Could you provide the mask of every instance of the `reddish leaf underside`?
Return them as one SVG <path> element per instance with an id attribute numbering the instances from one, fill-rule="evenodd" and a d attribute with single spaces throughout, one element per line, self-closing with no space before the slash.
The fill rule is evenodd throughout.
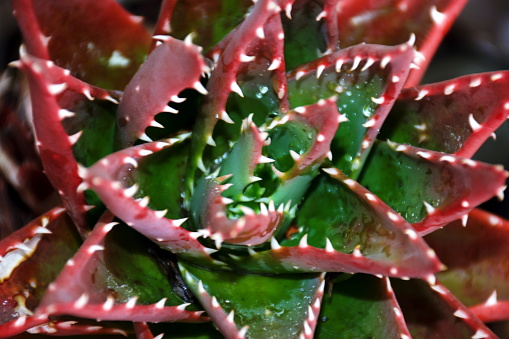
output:
<path id="1" fill-rule="evenodd" d="M 250 338 L 284 338 L 295 337 L 300 333 L 306 338 L 311 338 L 324 287 L 323 277 L 315 274 L 303 275 L 277 275 L 273 276 L 245 275 L 237 273 L 213 272 L 187 265 L 181 264 L 181 269 L 186 281 L 225 337 L 230 338 L 240 338 L 245 337 L 241 333 Z"/>
<path id="2" fill-rule="evenodd" d="M 340 276 L 335 279 L 338 281 L 330 281 L 322 302 L 322 308 L 318 320 L 316 338 L 376 338 L 381 335 L 387 338 L 409 338 L 409 334 L 400 309 L 393 292 L 388 278 L 382 279 L 367 275 L 357 274 L 353 276 Z"/>
<path id="3" fill-rule="evenodd" d="M 414 57 L 414 52 L 410 45 L 404 44 L 398 46 L 364 45 L 356 46 L 336 52 L 295 68 L 289 75 L 288 84 L 290 106 L 294 107 L 308 105 L 332 96 L 338 96 L 338 110 L 349 119 L 340 126 L 331 145 L 332 158 L 334 165 L 353 178 L 357 177 L 376 137 L 400 90 L 408 74 L 409 67 Z"/>
<path id="4" fill-rule="evenodd" d="M 45 171 L 51 183 L 55 187 L 68 211 L 82 234 L 87 232 L 85 216 L 86 209 L 84 196 L 82 192 L 78 192 L 77 188 L 82 181 L 78 174 L 78 165 L 74 156 L 72 148 L 80 136 L 79 132 L 71 137 L 67 135 L 61 122 L 66 117 L 74 114 L 60 106 L 57 97 L 65 91 L 68 86 L 66 80 L 70 78 L 70 87 L 88 91 L 92 88 L 69 76 L 63 69 L 59 68 L 50 61 L 46 62 L 23 53 L 19 66 L 29 79 L 36 142 Z M 109 97 L 107 92 L 102 91 L 102 95 Z"/>
<path id="5" fill-rule="evenodd" d="M 429 285 L 425 281 L 415 280 L 405 281 L 394 279 L 391 281 L 398 301 L 400 305 L 408 327 L 413 338 L 419 339 L 430 338 L 456 338 L 460 339 L 483 338 L 497 338 L 492 332 L 447 290 L 444 286 L 439 283 Z"/>
<path id="6" fill-rule="evenodd" d="M 509 257 L 507 249 L 509 245 L 509 222 L 494 215 L 475 208 L 470 214 L 465 228 L 460 221 L 455 221 L 442 229 L 427 236 L 426 241 L 433 247 L 448 269 L 437 274 L 438 279 L 462 302 L 468 306 L 478 305 L 478 311 L 484 321 L 509 320 L 509 310 L 506 305 L 509 300 L 509 290 L 507 282 L 509 278 Z"/>
<path id="7" fill-rule="evenodd" d="M 416 62 L 419 69 L 413 69 L 406 83 L 406 87 L 413 86 L 418 84 L 439 44 L 468 0 L 416 0 L 408 1 L 388 0 L 365 2 L 355 0 L 339 1 L 337 15 L 337 19 L 339 34 L 338 38 L 340 47 L 343 48 L 364 42 L 377 44 L 394 45 L 402 43 L 410 39 L 411 35 L 415 34 L 415 44 L 418 51 L 422 53 L 422 58 Z"/>
<path id="8" fill-rule="evenodd" d="M 0 334 L 13 335 L 48 321 L 47 314 L 33 315 L 50 283 L 55 279 L 66 262 L 80 246 L 81 240 L 68 216 L 63 208 L 55 208 L 4 239 L 0 243 L 0 253 L 1 257 L 0 266 L 0 302 L 3 306 L 0 315 Z M 46 264 L 51 261 L 51 265 Z"/>
<path id="9" fill-rule="evenodd" d="M 458 156 L 470 158 L 486 140 L 506 121 L 509 114 L 509 102 L 505 95 L 509 89 L 509 72 L 492 72 L 465 76 L 435 84 L 419 86 L 405 89 L 400 94 L 379 135 L 380 139 L 406 144 L 446 153 L 453 153 Z"/>
<path id="10" fill-rule="evenodd" d="M 144 59 L 148 51 L 151 39 L 136 17 L 129 14 L 115 0 L 96 1 L 92 0 L 76 1 L 58 0 L 54 1 L 36 0 L 14 0 L 13 4 L 22 27 L 27 27 L 23 31 L 29 52 L 40 58 L 53 60 L 57 65 L 70 70 L 72 74 L 78 78 L 97 86 L 110 89 L 121 89 L 125 86 Z M 34 44 L 37 48 L 30 48 Z M 47 48 L 47 55 L 43 52 Z"/>
<path id="11" fill-rule="evenodd" d="M 150 126 L 161 127 L 154 120 L 155 115 L 161 112 L 178 113 L 178 111 L 168 106 L 169 101 L 181 102 L 177 94 L 187 88 L 201 87 L 200 80 L 201 74 L 208 71 L 198 47 L 187 41 L 183 42 L 165 35 L 165 42 L 159 45 L 151 54 L 126 87 L 121 99 L 118 111 L 117 118 L 120 146 L 124 148 L 133 145 L 138 137 L 149 141 L 144 133 L 146 128 Z M 177 67 L 168 67 L 168 65 L 180 65 Z"/>

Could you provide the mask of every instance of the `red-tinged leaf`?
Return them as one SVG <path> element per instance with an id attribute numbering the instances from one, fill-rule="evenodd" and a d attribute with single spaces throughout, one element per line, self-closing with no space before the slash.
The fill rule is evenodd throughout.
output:
<path id="1" fill-rule="evenodd" d="M 337 282 L 330 282 L 329 290 L 325 295 L 322 302 L 322 308 L 318 320 L 318 324 L 315 338 L 319 339 L 332 338 L 378 338 L 382 333 L 384 338 L 411 338 L 403 318 L 401 310 L 395 297 L 388 278 L 382 279 L 367 275 L 357 274 L 351 277 L 344 275 L 336 278 Z"/>
<path id="2" fill-rule="evenodd" d="M 69 69 L 74 76 L 92 84 L 105 88 L 114 89 L 122 89 L 127 83 L 136 71 L 148 52 L 150 41 L 150 37 L 141 24 L 114 0 L 97 1 L 93 0 L 77 1 L 58 0 L 54 1 L 36 0 L 14 0 L 13 4 L 22 27 L 26 27 L 23 31 L 30 52 L 36 56 L 45 59 L 50 59 L 63 68 Z M 38 51 L 46 46 L 49 53 L 49 57 Z M 36 49 L 31 45 L 42 46 Z"/>
<path id="3" fill-rule="evenodd" d="M 179 39 L 183 39 L 190 34 L 194 34 L 194 39 L 196 44 L 203 47 L 207 51 L 222 39 L 238 25 L 241 23 L 248 11 L 252 7 L 253 2 L 249 0 L 233 1 L 220 1 L 216 0 L 204 1 L 197 0 L 185 1 L 165 0 L 163 2 L 154 34 L 170 34 Z"/>
<path id="4" fill-rule="evenodd" d="M 337 0 L 317 1 L 298 0 L 296 1 L 288 1 L 284 4 L 280 4 L 284 11 L 284 15 L 282 14 L 285 37 L 285 59 L 289 70 L 293 69 L 300 64 L 306 63 L 318 58 L 325 54 L 338 50 L 338 33 L 337 12 L 340 8 Z"/>
<path id="5" fill-rule="evenodd" d="M 216 242 L 218 249 L 223 241 L 230 243 L 251 246 L 259 245 L 264 243 L 272 237 L 277 228 L 281 224 L 283 217 L 283 212 L 273 208 L 269 209 L 265 204 L 259 209 L 263 210 L 257 213 L 253 210 L 244 206 L 240 208 L 245 214 L 235 218 L 231 218 L 227 215 L 229 202 L 225 202 L 225 198 L 220 194 L 227 189 L 229 184 L 225 185 L 220 185 L 219 180 L 211 179 L 200 181 L 195 189 L 194 197 L 199 197 L 200 199 L 192 199 L 191 204 L 191 208 L 195 223 L 202 229 L 201 231 Z"/>
<path id="6" fill-rule="evenodd" d="M 168 106 L 168 102 L 174 100 L 180 92 L 187 88 L 194 88 L 199 81 L 202 73 L 208 70 L 201 55 L 198 47 L 188 42 L 179 41 L 168 36 L 165 42 L 158 46 L 151 54 L 126 87 L 119 105 L 117 118 L 120 147 L 124 148 L 133 145 L 137 138 L 141 137 L 154 120 L 155 114 L 166 111 L 172 113 L 178 112 Z M 168 64 L 176 65 L 176 67 L 168 67 Z"/>
<path id="7" fill-rule="evenodd" d="M 295 226 L 299 231 L 291 235 L 289 239 L 282 241 L 281 246 L 292 246 L 288 250 L 300 249 L 305 257 L 320 249 L 325 249 L 325 253 L 337 256 L 341 253 L 344 258 L 342 265 L 353 267 L 343 270 L 347 272 L 360 272 L 401 277 L 415 276 L 426 277 L 439 270 L 441 265 L 432 251 L 405 220 L 374 195 L 336 169 L 325 169 L 332 178 L 323 176 L 314 181 L 314 187 L 298 211 Z M 300 266 L 308 262 L 308 258 L 293 258 Z M 320 262 L 313 265 L 317 267 L 325 264 L 325 255 Z M 342 271 L 337 268 L 333 269 L 323 267 L 325 271 Z"/>
<path id="8" fill-rule="evenodd" d="M 0 242 L 0 302 L 3 306 L 0 315 L 0 333 L 7 335 L 14 335 L 34 326 L 48 322 L 47 314 L 41 314 L 33 316 L 34 312 L 38 305 L 49 284 L 54 280 L 66 262 L 80 246 L 81 240 L 71 221 L 67 216 L 63 208 L 56 208 L 36 219 L 23 228 L 11 234 Z M 51 265 L 46 264 L 51 261 Z"/>
<path id="9" fill-rule="evenodd" d="M 191 171 L 188 177 L 188 187 L 193 187 L 194 173 L 203 157 L 210 157 L 210 162 L 217 158 L 214 154 L 223 155 L 221 147 L 212 148 L 213 154 L 211 158 L 209 152 L 203 152 L 212 136 L 214 129 L 219 120 L 231 123 L 233 121 L 226 111 L 226 106 L 230 92 L 238 92 L 234 95 L 244 96 L 242 90 L 237 82 L 237 76 L 243 60 L 249 56 L 250 46 L 257 46 L 259 40 L 265 39 L 264 26 L 272 16 L 278 15 L 279 6 L 269 6 L 269 1 L 258 1 L 245 20 L 229 37 L 229 42 L 225 47 L 215 66 L 207 85 L 208 95 L 204 99 L 198 119 L 193 131 L 193 148 L 189 167 Z M 237 120 L 236 134 L 241 120 Z M 270 58 L 267 65 L 271 65 L 272 58 Z M 221 132 L 217 134 L 225 139 Z M 263 60 L 262 64 L 267 61 Z M 229 141 L 233 141 L 230 137 Z"/>
<path id="10" fill-rule="evenodd" d="M 147 323 L 145 322 L 136 322 L 133 324 L 134 328 L 137 339 L 154 339 L 154 337 Z"/>
<path id="11" fill-rule="evenodd" d="M 132 182 L 131 171 L 137 167 L 142 158 L 159 151 L 172 144 L 164 142 L 154 142 L 132 147 L 112 154 L 104 158 L 91 167 L 85 170 L 84 177 L 85 188 L 90 188 L 94 190 L 109 210 L 127 224 L 163 248 L 170 250 L 174 253 L 188 256 L 197 260 L 211 261 L 208 251 L 197 239 L 197 234 L 188 231 L 180 226 L 186 219 L 174 220 L 165 218 L 167 211 L 157 211 L 147 208 L 149 197 L 141 197 L 137 200 L 132 197 L 138 189 L 138 185 Z"/>
<path id="12" fill-rule="evenodd" d="M 415 280 L 405 281 L 393 279 L 391 280 L 398 302 L 401 307 L 407 325 L 413 338 L 417 339 L 432 338 L 442 338 L 446 339 L 451 338 L 465 339 L 476 338 L 498 338 L 491 331 L 462 304 L 442 285 L 438 283 L 430 285 L 423 281 Z"/>
<path id="13" fill-rule="evenodd" d="M 146 251 L 147 246 L 137 233 L 122 225 L 110 222 L 113 218 L 112 214 L 106 213 L 87 238 L 76 255 L 68 261 L 58 278 L 50 285 L 38 310 L 39 314 L 68 315 L 99 320 L 148 321 L 152 322 L 181 321 L 202 321 L 207 319 L 201 317 L 201 312 L 186 311 L 187 304 L 173 291 L 171 283 L 156 262 Z"/>
<path id="14" fill-rule="evenodd" d="M 415 61 L 420 69 L 413 69 L 406 83 L 406 87 L 414 86 L 418 84 L 438 46 L 467 1 L 463 0 L 419 0 L 407 1 L 387 0 L 366 2 L 354 0 L 348 0 L 339 2 L 340 10 L 338 10 L 339 43 L 341 48 L 347 47 L 362 43 L 370 43 L 390 45 L 396 45 L 409 40 L 413 33 L 415 37 L 415 45 L 417 50 L 424 56 Z"/>
<path id="15" fill-rule="evenodd" d="M 379 138 L 401 143 L 407 143 L 415 146 L 446 153 L 452 153 L 464 157 L 472 157 L 478 149 L 507 119 L 509 115 L 509 101 L 506 97 L 509 87 L 509 72 L 494 72 L 466 76 L 435 84 L 406 89 L 401 92 L 382 129 Z"/>
<path id="16" fill-rule="evenodd" d="M 58 204 L 58 198 L 48 179 L 44 174 L 42 164 L 36 150 L 32 131 L 27 122 L 25 116 L 26 107 L 22 97 L 22 90 L 19 82 L 21 75 L 7 70 L 0 78 L 0 119 L 0 152 L 2 160 L 0 162 L 0 192 L 1 210 L 0 214 L 4 217 L 0 222 L 5 226 L 0 228 L 0 239 L 4 237 L 9 233 L 19 228 L 37 216 Z M 26 206 L 18 202 L 19 198 Z M 10 232 L 4 234 L 9 228 Z"/>
<path id="17" fill-rule="evenodd" d="M 422 234 L 427 234 L 462 216 L 483 202 L 503 192 L 507 174 L 502 166 L 495 166 L 447 154 L 427 150 L 411 146 L 392 143 L 377 142 L 361 176 L 360 183 L 376 195 L 411 223 L 416 230 Z"/>
<path id="18" fill-rule="evenodd" d="M 477 317 L 482 321 L 486 323 L 490 322 L 507 321 L 509 318 L 509 301 L 498 301 L 491 303 L 487 301 L 485 303 L 477 305 L 470 307 L 470 311 Z"/>
<path id="19" fill-rule="evenodd" d="M 85 324 L 82 319 L 79 320 L 51 321 L 41 325 L 33 327 L 26 331 L 31 334 L 24 336 L 17 336 L 16 338 L 39 338 L 33 335 L 56 336 L 60 337 L 63 336 L 68 336 L 66 337 L 85 335 L 95 336 L 100 335 L 119 335 L 127 337 L 127 333 L 124 329 L 116 327 L 113 325 L 96 322 L 94 323 Z"/>
<path id="20" fill-rule="evenodd" d="M 48 60 L 50 59 L 48 48 L 48 44 L 47 37 L 43 34 L 33 7 L 33 0 L 13 0 L 11 2 L 13 13 L 17 20 L 22 33 L 26 38 L 25 43 L 29 52 L 36 57 Z"/>
<path id="21" fill-rule="evenodd" d="M 67 134 L 72 135 L 79 133 L 79 139 L 73 144 L 73 152 L 77 161 L 81 164 L 88 166 L 104 156 L 113 152 L 113 138 L 116 108 L 120 94 L 116 91 L 107 91 L 84 82 L 70 75 L 69 71 L 57 66 L 53 62 L 26 55 L 23 59 L 33 63 L 31 67 L 35 69 L 48 83 L 61 86 L 60 91 L 55 97 L 60 108 L 58 116 Z"/>
<path id="22" fill-rule="evenodd" d="M 308 105 L 332 96 L 338 96 L 338 107 L 340 112 L 345 115 L 348 121 L 342 123 L 336 134 L 331 146 L 333 164 L 355 179 L 361 169 L 367 155 L 408 74 L 410 64 L 414 56 L 414 52 L 408 44 L 398 46 L 392 47 L 376 45 L 363 45 L 341 50 L 294 69 L 289 75 L 288 85 L 291 107 Z"/>
<path id="23" fill-rule="evenodd" d="M 230 142 L 236 141 L 240 138 L 241 122 L 247 118 L 259 126 L 265 123 L 277 115 L 281 116 L 283 112 L 288 110 L 287 84 L 283 53 L 283 45 L 281 21 L 279 15 L 275 14 L 267 19 L 263 26 L 263 38 L 257 37 L 248 45 L 246 50 L 239 57 L 241 61 L 236 72 L 236 83 L 239 87 L 236 93 L 230 93 L 227 100 L 225 114 L 218 116 L 224 121 L 214 121 L 212 136 L 207 141 L 210 146 L 214 143 L 215 147 L 207 147 L 201 158 L 206 167 L 231 149 Z M 214 58 L 219 58 L 225 46 L 219 46 L 209 54 Z M 235 31 L 222 41 L 231 39 L 235 40 L 237 36 Z M 211 92 L 211 96 L 221 96 L 220 87 L 217 92 Z M 229 92 L 232 88 L 223 89 Z"/>
<path id="24" fill-rule="evenodd" d="M 298 276 L 294 275 L 247 275 L 230 272 L 209 271 L 181 263 L 180 268 L 187 283 L 223 335 L 227 338 L 242 338 L 246 336 L 250 338 L 293 338 L 299 336 L 306 339 L 312 337 L 324 290 L 324 275 L 311 274 Z"/>
<path id="25" fill-rule="evenodd" d="M 114 100 L 106 91 L 91 86 L 72 77 L 63 69 L 56 66 L 50 61 L 45 61 L 23 54 L 19 66 L 25 73 L 29 79 L 35 134 L 37 144 L 45 172 L 53 186 L 58 192 L 63 202 L 81 233 L 85 234 L 87 230 L 85 215 L 86 210 L 85 203 L 85 198 L 82 192 L 78 192 L 77 189 L 82 180 L 78 174 L 78 166 L 72 149 L 81 134 L 81 130 L 71 136 L 67 135 L 62 122 L 66 117 L 74 114 L 67 109 L 71 104 L 76 105 L 75 101 L 77 96 L 83 96 L 86 92 L 89 96 L 93 94 L 99 98 Z M 69 86 L 69 90 L 65 89 Z"/>
<path id="26" fill-rule="evenodd" d="M 315 104 L 307 106 L 302 106 L 286 113 L 283 119 L 274 121 L 274 128 L 269 129 L 269 136 L 272 142 L 266 147 L 268 156 L 275 159 L 274 167 L 284 173 L 279 173 L 278 176 L 283 183 L 296 177 L 310 172 L 318 167 L 328 157 L 332 157 L 331 152 L 331 145 L 339 127 L 340 123 L 344 123 L 346 119 L 344 115 L 340 115 L 337 110 L 336 97 L 332 97 L 325 100 L 320 100 Z M 292 140 L 288 146 L 285 142 L 286 135 L 283 128 L 287 123 L 294 125 L 296 130 L 300 129 L 307 134 L 307 138 L 302 135 L 302 139 L 307 141 L 299 141 L 305 145 L 300 146 L 296 140 Z M 284 170 L 284 162 L 291 164 L 288 170 Z M 294 151 L 293 157 L 289 152 L 290 150 Z M 290 132 L 298 133 L 289 128 Z"/>
<path id="27" fill-rule="evenodd" d="M 479 305 L 477 309 L 483 309 L 483 320 L 498 318 L 498 320 L 509 319 L 509 311 L 506 306 L 509 299 L 509 287 L 506 280 L 509 275 L 509 255 L 507 249 L 509 245 L 509 222 L 494 215 L 475 208 L 467 217 L 469 218 L 465 228 L 459 220 L 454 222 L 426 237 L 428 244 L 434 248 L 441 259 L 448 269 L 437 274 L 438 279 L 461 301 L 468 306 Z M 494 311 L 499 309 L 499 312 L 489 312 L 489 310 Z"/>

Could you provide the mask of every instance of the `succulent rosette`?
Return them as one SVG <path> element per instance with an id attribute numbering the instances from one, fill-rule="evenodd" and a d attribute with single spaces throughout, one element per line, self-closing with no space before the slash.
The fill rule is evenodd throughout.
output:
<path id="1" fill-rule="evenodd" d="M 139 338 L 375 338 L 495 338 L 484 322 L 509 320 L 508 256 L 509 222 L 474 207 L 495 196 L 503 197 L 507 175 L 505 168 L 470 159 L 509 115 L 509 73 L 504 71 L 472 75 L 430 85 L 417 85 L 439 43 L 466 1 L 461 0 L 377 1 L 339 0 L 163 1 L 156 26 L 150 30 L 113 0 L 11 0 L 24 40 L 19 59 L 11 64 L 25 75 L 31 101 L 21 106 L 31 121 L 36 148 L 46 175 L 62 202 L 0 242 L 0 337 L 27 332 L 51 335 L 112 334 L 135 335 Z M 33 198 L 40 179 L 15 187 Z M 42 176 L 36 169 L 27 173 L 23 177 Z"/>

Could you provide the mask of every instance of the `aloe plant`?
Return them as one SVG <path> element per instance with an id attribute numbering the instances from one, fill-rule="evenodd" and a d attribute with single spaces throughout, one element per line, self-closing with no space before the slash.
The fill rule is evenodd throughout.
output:
<path id="1" fill-rule="evenodd" d="M 24 40 L 19 59 L 10 65 L 22 72 L 29 87 L 30 104 L 6 90 L 2 113 L 10 121 L 12 139 L 0 146 L 2 172 L 33 212 L 44 206 L 50 209 L 0 241 L 0 336 L 7 337 L 25 332 L 50 335 L 117 334 L 156 338 L 490 338 L 497 337 L 484 323 L 509 320 L 507 253 L 509 222 L 475 207 L 495 196 L 503 197 L 507 173 L 502 166 L 471 160 L 475 152 L 509 116 L 509 73 L 504 71 L 471 75 L 431 85 L 418 85 L 440 41 L 465 4 L 466 0 L 372 1 L 345 0 L 163 1 L 156 25 L 150 30 L 113 0 L 11 0 Z M 31 124 L 36 150 L 17 155 L 15 145 L 30 145 L 31 135 L 20 120 L 23 112 Z M 14 224 L 8 201 L 1 211 Z M 2 197 L 7 197 L 5 180 L 0 181 Z"/>

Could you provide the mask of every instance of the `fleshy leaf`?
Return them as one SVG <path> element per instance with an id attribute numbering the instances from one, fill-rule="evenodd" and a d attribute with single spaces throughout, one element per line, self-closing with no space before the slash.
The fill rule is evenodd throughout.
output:
<path id="1" fill-rule="evenodd" d="M 194 88 L 201 85 L 199 81 L 202 73 L 208 71 L 198 47 L 187 41 L 183 42 L 165 35 L 164 43 L 160 44 L 151 54 L 126 87 L 119 104 L 117 120 L 118 124 L 119 141 L 122 148 L 133 145 L 137 138 L 142 138 L 146 128 L 154 122 L 155 115 L 161 112 L 178 113 L 175 109 L 168 106 L 168 101 L 176 101 L 179 93 L 187 88 Z M 181 65 L 178 67 L 167 67 L 168 64 Z"/>
<path id="2" fill-rule="evenodd" d="M 26 108 L 22 94 L 21 85 L 18 81 L 22 75 L 7 70 L 0 78 L 0 82 L 6 87 L 0 88 L 0 123 L 2 127 L 0 131 L 0 152 L 2 160 L 0 162 L 0 203 L 0 240 L 37 216 L 58 204 L 57 195 L 43 171 L 43 167 L 34 142 L 34 138 L 31 129 L 27 123 L 24 112 Z M 22 206 L 13 199 L 9 186 L 13 188 L 27 207 Z"/>
<path id="3" fill-rule="evenodd" d="M 472 306 L 487 303 L 486 307 L 491 306 L 493 311 L 498 310 L 495 305 L 509 301 L 509 288 L 507 282 L 509 257 L 507 251 L 509 244 L 509 222 L 494 215 L 475 208 L 467 217 L 469 218 L 465 228 L 459 220 L 454 222 L 426 237 L 426 241 L 437 251 L 437 255 L 441 258 L 448 269 L 437 274 L 438 279 L 463 303 L 467 306 Z M 491 319 L 498 316 L 498 320 L 509 319 L 509 311 L 502 312 L 484 312 L 488 315 L 492 314 Z M 490 299 L 494 292 L 496 297 Z"/>
<path id="4" fill-rule="evenodd" d="M 106 335 L 121 335 L 127 338 L 127 332 L 122 328 L 116 327 L 115 325 L 96 322 L 89 322 L 85 323 L 82 319 L 78 320 L 63 320 L 51 321 L 47 323 L 33 327 L 26 331 L 30 334 L 21 338 L 31 337 L 38 334 L 48 336 L 62 336 L 66 337 L 87 335 L 91 336 Z"/>
<path id="5" fill-rule="evenodd" d="M 156 142 L 144 144 L 119 151 L 104 158 L 89 168 L 83 170 L 84 182 L 83 189 L 90 188 L 96 192 L 109 210 L 127 224 L 160 246 L 169 250 L 176 254 L 182 254 L 197 260 L 211 261 L 209 249 L 204 247 L 197 239 L 200 235 L 189 231 L 180 226 L 186 219 L 173 220 L 165 217 L 167 210 L 157 211 L 148 208 L 149 197 L 133 198 L 139 187 L 137 183 L 132 183 L 131 172 L 143 158 L 170 146 L 181 140 L 177 139 L 169 142 Z"/>
<path id="6" fill-rule="evenodd" d="M 290 239 L 282 242 L 282 246 L 297 246 L 305 249 L 313 247 L 318 248 L 326 248 L 328 252 L 338 251 L 347 254 L 348 262 L 363 269 L 352 272 L 367 272 L 375 274 L 387 274 L 402 277 L 415 275 L 424 277 L 439 269 L 440 265 L 433 251 L 428 248 L 424 242 L 407 222 L 375 196 L 354 181 L 335 169 L 325 169 L 332 178 L 325 176 L 319 177 L 314 183 L 314 188 L 300 207 L 295 223 L 298 232 L 292 234 Z"/>
<path id="7" fill-rule="evenodd" d="M 263 28 L 270 18 L 277 15 L 280 8 L 271 1 L 272 6 L 268 6 L 266 1 L 258 1 L 245 20 L 232 34 L 227 45 L 215 64 L 213 72 L 207 84 L 207 89 L 209 93 L 204 99 L 198 119 L 193 131 L 193 142 L 192 153 L 189 164 L 190 170 L 188 177 L 188 192 L 193 184 L 195 171 L 206 156 L 212 161 L 226 151 L 220 147 L 214 147 L 210 153 L 204 151 L 208 144 L 228 146 L 227 142 L 223 145 L 219 141 L 216 143 L 212 140 L 214 129 L 219 121 L 229 123 L 236 122 L 231 119 L 226 111 L 226 106 L 230 92 L 237 92 L 233 95 L 245 96 L 237 81 L 237 75 L 242 63 L 249 58 L 250 46 L 258 46 L 257 41 L 266 38 Z M 218 134 L 224 139 L 223 133 Z M 238 120 L 237 127 L 242 122 Z M 231 137 L 228 141 L 235 141 Z"/>
<path id="8" fill-rule="evenodd" d="M 72 74 L 78 78 L 97 86 L 110 89 L 121 89 L 125 86 L 144 59 L 149 49 L 150 37 L 141 24 L 114 0 L 97 1 L 93 0 L 87 0 L 78 2 L 63 0 L 48 1 L 42 0 L 14 0 L 13 4 L 19 21 L 23 29 L 29 52 L 40 58 L 53 60 L 57 65 L 70 70 Z M 40 51 L 47 48 L 50 58 Z M 36 45 L 37 49 L 30 47 Z"/>
<path id="9" fill-rule="evenodd" d="M 132 173 L 132 180 L 138 184 L 139 188 L 135 196 L 144 197 L 151 197 L 147 206 L 154 210 L 167 210 L 166 216 L 175 219 L 186 217 L 182 210 L 183 200 L 181 193 L 183 190 L 183 182 L 186 175 L 187 158 L 190 144 L 190 140 L 184 140 L 160 151 L 147 156 L 140 162 L 138 167 Z"/>
<path id="10" fill-rule="evenodd" d="M 324 3 L 327 1 L 295 1 L 295 3 L 285 8 L 285 15 L 283 18 L 283 24 L 285 36 L 285 60 L 289 71 L 299 65 L 321 57 L 326 51 L 328 46 L 328 38 L 326 26 L 323 20 L 318 20 L 319 16 L 324 10 Z"/>
<path id="11" fill-rule="evenodd" d="M 389 0 L 365 2 L 354 0 L 340 1 L 340 8 L 337 19 L 339 32 L 338 36 L 340 47 L 344 48 L 362 43 L 393 45 L 399 44 L 412 39 L 417 49 L 421 52 L 423 57 L 418 60 L 417 65 L 421 69 L 413 69 L 406 83 L 406 87 L 414 86 L 418 84 L 431 59 L 442 39 L 466 3 L 466 0 L 419 0 L 407 1 Z"/>
<path id="12" fill-rule="evenodd" d="M 451 153 L 464 157 L 472 157 L 481 145 L 506 121 L 509 114 L 509 103 L 505 96 L 509 88 L 509 72 L 494 72 L 474 75 L 470 75 L 435 84 L 406 89 L 401 92 L 382 129 L 379 138 L 384 140 L 389 139 L 394 142 L 405 143 L 435 151 Z"/>
<path id="13" fill-rule="evenodd" d="M 319 316 L 315 339 L 338 338 L 409 338 L 409 334 L 388 278 L 383 279 L 361 274 L 357 274 L 351 277 L 337 277 L 338 282 L 330 282 L 329 288 L 333 290 L 325 294 L 322 303 L 322 309 Z"/>
<path id="14" fill-rule="evenodd" d="M 507 175 L 502 166 L 495 166 L 451 155 L 418 148 L 408 145 L 402 145 L 393 143 L 377 142 L 361 176 L 360 183 L 375 194 L 412 224 L 417 231 L 426 234 L 462 216 L 481 203 L 503 192 Z"/>
<path id="15" fill-rule="evenodd" d="M 62 200 L 81 233 L 85 234 L 87 230 L 85 216 L 86 209 L 84 196 L 82 192 L 78 192 L 77 188 L 82 181 L 78 174 L 78 165 L 74 156 L 73 147 L 81 136 L 80 125 L 73 135 L 69 136 L 61 123 L 67 118 L 76 114 L 69 110 L 78 107 L 77 102 L 88 97 L 115 101 L 108 92 L 89 85 L 69 75 L 69 72 L 55 65 L 50 61 L 45 61 L 23 53 L 18 65 L 25 73 L 29 79 L 33 112 L 33 120 L 37 144 L 45 172 L 52 184 L 57 190 Z"/>
<path id="16" fill-rule="evenodd" d="M 33 315 L 49 284 L 55 279 L 67 260 L 79 248 L 81 240 L 74 226 L 63 208 L 58 207 L 43 215 L 4 239 L 0 243 L 0 301 L 3 306 L 0 315 L 0 333 L 7 335 L 14 335 L 34 326 L 48 322 L 48 315 L 41 314 L 37 316 Z M 49 261 L 52 265 L 46 265 Z"/>
<path id="17" fill-rule="evenodd" d="M 223 241 L 230 243 L 252 246 L 261 244 L 267 241 L 272 236 L 283 217 L 283 212 L 275 209 L 273 203 L 269 209 L 264 203 L 260 208 L 261 212 L 257 213 L 248 207 L 240 207 L 241 211 L 244 211 L 244 215 L 236 218 L 229 218 L 227 215 L 227 203 L 224 201 L 228 199 L 221 196 L 221 193 L 230 185 L 221 185 L 215 180 L 212 179 L 200 181 L 195 191 L 191 206 L 193 211 L 195 223 L 202 228 L 201 232 L 216 241 L 216 247 L 219 249 Z"/>
<path id="18" fill-rule="evenodd" d="M 348 120 L 338 130 L 331 147 L 333 158 L 333 163 L 346 174 L 355 178 L 358 174 L 375 138 L 402 86 L 408 74 L 409 66 L 414 56 L 414 51 L 408 44 L 393 47 L 374 45 L 367 45 L 357 46 L 336 52 L 294 69 L 289 76 L 288 84 L 291 107 L 307 105 L 332 96 L 338 96 L 338 107 L 341 113 L 345 115 Z"/>
<path id="19" fill-rule="evenodd" d="M 300 333 L 308 332 L 306 338 L 313 332 L 311 328 L 305 330 L 309 318 L 316 317 L 312 306 L 318 299 L 318 305 L 323 294 L 324 283 L 322 278 L 314 274 L 306 275 L 277 275 L 273 276 L 247 275 L 236 273 L 217 272 L 200 269 L 193 266 L 181 264 L 181 269 L 186 281 L 225 337 L 230 338 L 241 338 L 240 331 L 250 338 L 286 338 L 295 337 Z M 309 311 L 313 311 L 311 317 Z"/>
<path id="20" fill-rule="evenodd" d="M 162 7 L 165 11 L 161 11 L 156 27 L 155 34 L 170 34 L 179 39 L 183 39 L 190 34 L 195 35 L 195 43 L 203 48 L 207 51 L 221 40 L 239 24 L 240 24 L 253 4 L 251 0 L 209 1 L 202 1 L 198 0 L 184 1 L 165 0 Z"/>
<path id="21" fill-rule="evenodd" d="M 156 262 L 145 250 L 147 246 L 137 233 L 116 223 L 111 223 L 112 215 L 108 213 L 104 215 L 88 237 L 76 255 L 68 261 L 58 278 L 49 286 L 38 311 L 42 314 L 62 314 L 102 320 L 161 321 L 202 321 L 200 312 L 186 311 L 187 304 L 173 291 L 173 287 Z"/>
<path id="22" fill-rule="evenodd" d="M 492 332 L 462 304 L 442 285 L 438 283 L 430 285 L 423 281 L 415 280 L 405 281 L 394 279 L 391 281 L 397 298 L 402 310 L 408 327 L 413 338 L 417 339 L 432 338 L 463 338 L 467 339 L 474 338 L 497 338 Z"/>

